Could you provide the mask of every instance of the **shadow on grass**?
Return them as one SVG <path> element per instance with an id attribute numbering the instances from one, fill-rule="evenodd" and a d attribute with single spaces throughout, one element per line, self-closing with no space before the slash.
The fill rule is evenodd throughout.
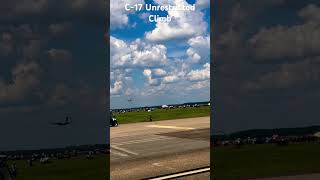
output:
<path id="1" fill-rule="evenodd" d="M 278 146 L 269 144 L 267 145 L 249 145 L 238 148 L 236 147 L 215 147 L 211 148 L 211 160 L 214 170 L 215 180 L 239 180 L 251 178 L 271 177 L 302 174 L 316 173 L 320 173 L 320 165 L 319 167 L 320 158 L 319 154 L 320 150 L 320 144 L 291 144 L 287 146 Z"/>

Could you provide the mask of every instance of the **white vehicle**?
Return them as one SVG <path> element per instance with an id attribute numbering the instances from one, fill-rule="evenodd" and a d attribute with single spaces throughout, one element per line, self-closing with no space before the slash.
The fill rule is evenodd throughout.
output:
<path id="1" fill-rule="evenodd" d="M 161 108 L 164 109 L 168 108 L 170 106 L 166 105 L 162 105 Z"/>

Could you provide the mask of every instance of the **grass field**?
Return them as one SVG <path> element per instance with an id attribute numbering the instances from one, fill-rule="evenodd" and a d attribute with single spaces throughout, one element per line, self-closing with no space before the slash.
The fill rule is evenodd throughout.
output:
<path id="1" fill-rule="evenodd" d="M 320 173 L 320 144 L 292 144 L 287 146 L 265 145 L 247 145 L 239 148 L 235 147 L 215 147 L 211 149 L 211 158 L 215 180 L 245 180 L 243 179 L 281 176 L 314 173 Z M 18 175 L 16 180 L 86 180 L 88 179 L 93 180 L 108 179 L 106 178 L 109 173 L 109 156 L 102 155 L 96 157 L 92 160 L 88 160 L 83 158 L 77 158 L 65 160 L 53 160 L 50 164 L 40 165 L 39 163 L 35 163 L 33 167 L 27 167 L 25 161 L 16 161 L 18 169 Z"/>
<path id="2" fill-rule="evenodd" d="M 199 108 L 191 107 L 185 108 L 165 109 L 157 109 L 151 112 L 142 111 L 138 112 L 115 113 L 112 114 L 117 118 L 117 119 L 120 124 L 131 123 L 142 122 L 146 122 L 150 120 L 150 116 L 151 116 L 153 121 L 176 119 L 188 118 L 197 117 L 210 116 L 210 108 L 209 106 L 206 106 L 202 107 L 197 107 Z"/>
<path id="3" fill-rule="evenodd" d="M 214 169 L 215 180 L 239 180 L 251 178 L 268 177 L 314 173 L 320 173 L 320 144 L 291 144 L 287 146 L 265 145 L 256 145 L 244 146 L 239 148 L 231 147 L 216 147 L 211 150 L 212 152 L 211 159 Z"/>
<path id="4" fill-rule="evenodd" d="M 88 160 L 84 158 L 77 158 L 65 160 L 52 160 L 49 164 L 45 164 L 35 163 L 33 167 L 27 167 L 26 161 L 16 161 L 18 171 L 18 175 L 15 180 L 90 180 L 96 180 L 107 179 L 107 175 L 109 174 L 109 155 L 100 155 L 91 160 Z"/>

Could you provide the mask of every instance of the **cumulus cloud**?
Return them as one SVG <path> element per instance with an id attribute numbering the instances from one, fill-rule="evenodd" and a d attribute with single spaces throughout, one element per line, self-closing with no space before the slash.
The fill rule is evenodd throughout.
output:
<path id="1" fill-rule="evenodd" d="M 72 29 L 72 24 L 68 22 L 63 22 L 61 23 L 56 23 L 50 24 L 48 28 L 50 33 L 56 36 L 61 35 L 69 31 L 70 31 L 71 27 Z"/>
<path id="2" fill-rule="evenodd" d="M 148 77 L 150 77 L 152 73 L 153 72 L 149 69 L 145 69 L 143 72 L 143 76 L 144 75 Z"/>
<path id="3" fill-rule="evenodd" d="M 110 40 L 111 58 L 111 64 L 112 68 L 135 67 L 158 67 L 166 65 L 168 63 L 167 54 L 167 50 L 166 46 L 159 44 L 147 44 L 138 39 L 129 44 L 120 39 L 111 36 Z"/>
<path id="4" fill-rule="evenodd" d="M 154 86 L 155 86 L 159 85 L 159 81 L 160 83 L 159 79 L 155 79 L 152 74 L 152 70 L 148 69 L 144 69 L 143 74 L 147 79 L 149 85 Z"/>
<path id="5" fill-rule="evenodd" d="M 120 68 L 118 69 L 110 69 L 110 81 L 111 79 L 110 86 L 110 92 L 111 96 L 128 95 L 135 93 L 135 89 L 132 76 L 132 69 L 128 68 Z"/>
<path id="6" fill-rule="evenodd" d="M 267 29 L 263 29 L 258 33 L 251 39 L 248 41 L 254 50 L 254 55 L 261 59 L 266 59 L 289 58 L 302 57 L 308 54 L 320 54 L 320 25 L 313 23 L 306 23 L 306 24 L 289 27 L 279 26 Z"/>
<path id="7" fill-rule="evenodd" d="M 111 66 L 113 67 L 130 66 L 132 63 L 131 49 L 130 48 L 123 40 L 115 38 L 116 37 L 111 36 L 110 39 L 110 48 Z"/>
<path id="8" fill-rule="evenodd" d="M 309 58 L 304 60 L 300 62 L 292 63 L 287 63 L 283 64 L 274 71 L 268 72 L 262 75 L 256 80 L 245 83 L 245 89 L 250 90 L 276 89 L 292 88 L 297 87 L 305 87 L 309 85 L 313 85 L 317 83 L 320 79 L 320 57 L 313 58 Z"/>
<path id="9" fill-rule="evenodd" d="M 125 0 L 111 0 L 110 3 L 110 10 L 111 8 L 110 15 L 110 24 L 112 29 L 120 28 L 128 25 L 129 21 L 129 20 L 128 14 L 133 12 L 130 11 L 126 11 L 125 9 L 125 6 L 128 2 L 130 5 L 139 4 L 144 4 L 144 0 L 131 0 L 130 2 Z"/>
<path id="10" fill-rule="evenodd" d="M 160 68 L 156 68 L 154 69 L 144 69 L 143 74 L 146 78 L 148 83 L 148 85 L 154 86 L 158 86 L 162 84 L 161 83 L 167 82 L 170 78 L 168 79 L 166 70 Z M 165 80 L 166 79 L 168 80 Z"/>
<path id="11" fill-rule="evenodd" d="M 316 6 L 318 5 L 313 4 L 309 4 L 298 13 L 299 16 L 308 21 L 310 21 L 319 22 L 320 20 L 320 7 Z"/>
<path id="12" fill-rule="evenodd" d="M 166 75 L 168 73 L 163 69 L 159 68 L 155 68 L 157 69 L 154 69 L 154 75 L 157 77 L 162 77 Z"/>
<path id="13" fill-rule="evenodd" d="M 79 18 L 83 20 L 88 20 L 88 19 L 92 20 L 98 15 L 102 16 L 105 14 L 106 10 L 107 3 L 105 1 L 97 0 L 67 0 L 63 1 L 41 0 L 14 0 L 10 1 L 1 2 L 0 21 L 4 21 L 8 22 L 17 21 L 17 22 L 22 21 L 34 19 L 34 18 L 53 17 L 66 20 L 71 18 L 69 17 L 75 18 Z M 91 18 L 82 18 L 85 16 L 89 17 Z"/>
<path id="14" fill-rule="evenodd" d="M 112 95 L 116 95 L 120 94 L 120 93 L 123 89 L 123 83 L 120 81 L 115 81 L 113 85 L 114 86 L 110 88 L 110 94 Z"/>
<path id="15" fill-rule="evenodd" d="M 111 35 L 110 40 L 111 78 L 110 89 L 115 88 L 115 82 L 122 82 L 122 89 L 118 94 L 112 97 L 117 98 L 121 95 L 126 96 L 128 90 L 130 95 L 140 95 L 144 97 L 154 94 L 160 95 L 161 94 L 171 93 L 200 89 L 207 87 L 204 82 L 199 82 L 204 80 L 189 80 L 188 75 L 198 64 L 202 65 L 209 61 L 210 45 L 210 38 L 207 34 L 207 24 L 204 18 L 204 14 L 200 8 L 195 12 L 173 11 L 168 14 L 174 17 L 172 23 L 156 23 L 156 29 L 145 33 L 145 38 L 139 38 L 133 41 L 125 41 Z M 185 40 L 189 46 L 189 49 L 182 48 L 179 56 L 168 56 L 167 52 L 175 53 L 166 48 L 172 48 L 166 44 L 160 42 L 168 41 L 177 39 Z M 134 77 L 129 85 L 123 77 L 116 76 L 117 72 L 121 72 L 121 74 L 126 74 L 124 71 L 129 68 L 132 69 Z M 156 3 L 161 4 L 169 3 L 173 5 L 177 3 L 180 5 L 181 3 L 188 4 L 185 0 L 172 0 L 170 1 L 155 1 Z M 144 83 L 141 83 L 137 76 L 141 77 L 142 74 Z M 140 18 L 145 18 L 148 14 L 140 14 Z M 203 1 L 201 5 L 202 6 L 209 2 Z M 189 75 L 193 76 L 194 72 Z M 185 87 L 193 87 L 190 89 Z M 179 88 L 180 86 L 185 88 Z"/>
<path id="16" fill-rule="evenodd" d="M 8 83 L 5 82 L 0 80 L 0 102 L 10 104 L 21 103 L 26 100 L 32 96 L 36 96 L 38 92 L 38 88 L 40 83 L 40 76 L 41 70 L 39 65 L 34 62 L 29 62 L 31 63 L 22 63 L 17 65 L 12 71 L 12 82 Z"/>
<path id="17" fill-rule="evenodd" d="M 174 83 L 178 81 L 179 81 L 179 77 L 176 75 L 167 75 L 169 76 L 165 76 L 163 79 L 163 83 L 166 84 Z"/>
<path id="18" fill-rule="evenodd" d="M 42 37 L 40 31 L 36 26 L 29 24 L 23 24 L 11 25 L 12 24 L 4 26 L 0 26 L 0 56 L 6 56 L 6 58 L 3 58 L 4 60 L 9 59 L 13 62 L 16 62 L 20 60 L 34 60 L 39 58 L 46 44 L 46 40 L 47 36 Z"/>
<path id="19" fill-rule="evenodd" d="M 187 54 L 189 57 L 192 63 L 204 63 L 208 61 L 209 60 L 210 50 L 210 38 L 209 36 L 203 37 L 205 36 L 197 36 L 188 40 L 188 44 L 191 46 L 187 49 Z"/>
<path id="20" fill-rule="evenodd" d="M 267 28 L 263 28 L 249 40 L 249 44 L 253 49 L 253 53 L 257 58 L 261 59 L 265 59 L 294 58 L 301 58 L 311 54 L 315 55 L 320 53 L 320 25 L 319 21 L 305 21 L 303 24 L 291 26 L 287 26 L 279 25 L 275 27 Z M 309 5 L 302 9 L 298 14 L 303 17 L 307 20 L 316 20 L 319 16 L 320 8 L 313 5 Z"/>
<path id="21" fill-rule="evenodd" d="M 62 49 L 53 49 L 55 48 L 51 49 L 47 51 L 49 59 L 52 61 L 60 61 L 64 62 L 69 61 L 72 59 L 72 53 L 66 50 Z"/>
<path id="22" fill-rule="evenodd" d="M 66 49 L 56 49 L 50 47 L 50 38 L 52 34 L 47 30 L 50 25 L 46 24 L 42 26 L 36 23 L 20 23 L 0 27 L 0 56 L 8 56 L 4 58 L 7 62 L 1 67 L 0 80 L 0 100 L 2 104 L 2 107 L 15 109 L 17 106 L 22 107 L 29 106 L 30 111 L 34 107 L 33 104 L 42 105 L 49 101 L 46 107 L 50 107 L 55 104 L 63 104 L 62 100 L 67 102 L 72 99 L 65 99 L 63 93 L 66 88 L 56 87 L 56 84 L 66 83 L 67 84 L 72 83 L 69 96 L 76 93 L 76 89 L 80 87 L 80 81 L 83 81 L 83 77 L 74 78 L 75 71 L 73 57 L 72 53 Z M 75 98 L 71 101 L 76 102 Z M 59 28 L 55 27 L 57 31 Z"/>
<path id="23" fill-rule="evenodd" d="M 70 39 L 81 39 L 84 35 L 96 30 L 101 29 L 102 19 L 106 13 L 106 2 L 93 0 L 67 0 L 63 1 L 41 0 L 14 0 L 10 1 L 1 1 L 0 14 L 0 90 L 0 110 L 9 109 L 14 112 L 27 107 L 30 111 L 34 109 L 36 105 L 39 108 L 51 108 L 51 105 L 58 104 L 72 100 L 65 97 L 73 94 L 77 94 L 83 88 L 86 83 L 95 90 L 104 88 L 96 84 L 89 84 L 95 81 L 87 82 L 92 78 L 97 79 L 98 69 L 92 70 L 90 65 L 84 68 L 86 62 L 83 54 L 89 55 L 93 50 L 93 48 L 85 48 L 86 44 L 92 44 L 87 39 L 85 44 L 70 44 Z M 82 98 L 72 98 L 73 108 L 82 102 L 90 102 L 80 96 Z M 70 31 L 73 25 L 79 30 L 71 36 L 57 37 Z M 86 51 L 77 51 L 75 56 L 72 55 L 71 51 L 80 48 Z M 87 93 L 87 97 L 99 96 L 97 94 L 91 93 Z M 71 61 L 75 57 L 81 59 L 76 61 Z M 89 30 L 81 28 L 90 26 Z M 58 84 L 65 84 L 64 86 Z M 97 26 L 99 22 L 99 28 Z"/>
<path id="24" fill-rule="evenodd" d="M 190 84 L 192 85 L 188 87 L 188 90 L 197 90 L 205 88 L 209 88 L 210 86 L 210 80 L 204 80 L 206 81 L 202 81 L 196 82 L 192 84 Z"/>
<path id="25" fill-rule="evenodd" d="M 168 66 L 164 69 L 157 68 L 153 69 L 145 69 L 143 74 L 146 78 L 148 83 L 154 90 L 163 91 L 170 91 L 170 89 L 179 89 L 179 87 L 189 87 L 183 90 L 190 90 L 203 89 L 209 86 L 210 74 L 210 64 L 208 63 L 204 64 L 201 69 L 194 69 L 191 64 L 184 60 L 176 59 L 171 61 L 170 66 Z"/>
<path id="26" fill-rule="evenodd" d="M 172 21 L 168 23 L 166 22 L 156 22 L 156 28 L 149 32 L 145 34 L 146 39 L 153 41 L 164 41 L 174 39 L 182 39 L 189 38 L 195 36 L 204 34 L 207 30 L 207 24 L 204 20 L 204 14 L 200 10 L 194 11 L 176 11 L 170 10 L 172 11 L 168 11 L 168 15 L 172 17 Z M 164 4 L 168 3 L 174 5 L 190 5 L 184 0 L 174 0 L 167 2 L 161 1 L 157 1 L 158 4 Z"/>
<path id="27" fill-rule="evenodd" d="M 206 80 L 210 79 L 210 65 L 211 64 L 207 63 L 203 65 L 203 69 L 197 70 L 193 70 L 189 72 L 187 76 L 188 80 L 193 81 L 197 81 Z"/>
<path id="28" fill-rule="evenodd" d="M 158 67 L 167 64 L 167 49 L 164 45 L 160 45 L 159 44 L 155 45 L 148 45 L 140 47 L 143 49 L 139 50 L 141 48 L 137 47 L 140 45 L 134 46 L 132 46 L 134 51 L 132 53 L 133 60 L 133 64 L 134 66 L 151 67 Z"/>

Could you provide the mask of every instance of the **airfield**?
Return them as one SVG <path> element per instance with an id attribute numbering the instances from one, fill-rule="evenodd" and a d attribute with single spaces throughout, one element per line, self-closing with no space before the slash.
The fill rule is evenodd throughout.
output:
<path id="1" fill-rule="evenodd" d="M 111 141 L 110 160 L 110 179 L 139 179 L 150 178 L 199 168 L 208 167 L 210 163 L 210 117 L 197 117 L 181 119 L 156 121 L 154 122 L 147 122 L 127 124 L 121 124 L 117 127 L 110 128 Z M 192 179 L 209 179 L 210 175 L 209 173 L 195 175 Z M 189 179 L 192 177 L 188 175 L 185 179 Z"/>

